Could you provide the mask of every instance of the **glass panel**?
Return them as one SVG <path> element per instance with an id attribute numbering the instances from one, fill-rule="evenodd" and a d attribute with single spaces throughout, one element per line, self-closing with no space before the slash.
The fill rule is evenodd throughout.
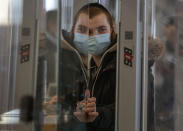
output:
<path id="1" fill-rule="evenodd" d="M 98 130 L 105 130 L 114 131 L 115 123 L 115 106 L 116 64 L 116 35 L 113 23 L 114 22 L 109 12 L 102 6 L 96 3 L 92 4 L 90 3 L 91 1 L 82 0 L 78 1 L 66 0 L 62 0 L 61 16 L 62 20 L 61 33 L 61 48 L 59 60 L 60 60 L 60 75 L 59 79 L 60 87 L 58 94 L 58 102 L 62 104 L 59 107 L 60 114 L 58 126 L 59 130 L 69 131 Z"/>
<path id="2" fill-rule="evenodd" d="M 23 14 L 27 13 L 23 7 L 27 5 L 21 0 L 7 0 L 5 1 L 1 0 L 0 11 L 0 69 L 0 125 L 0 130 L 27 130 L 27 128 L 31 129 L 31 124 L 27 124 L 27 126 L 21 123 L 20 118 L 21 120 L 20 112 L 21 104 L 21 100 L 24 95 L 32 95 L 32 76 L 34 73 L 32 66 L 33 66 L 33 60 L 34 55 L 32 55 L 32 49 L 34 48 L 34 44 L 32 44 L 34 40 L 34 27 L 25 24 L 26 23 Z M 34 22 L 34 11 L 29 11 L 29 22 Z M 29 1 L 29 5 L 33 10 L 34 5 L 33 1 Z M 34 23 L 31 24 L 34 26 Z M 26 37 L 24 36 L 22 35 L 26 35 Z M 19 70 L 21 67 L 21 71 Z M 25 34 L 24 33 L 25 30 Z"/>
<path id="3" fill-rule="evenodd" d="M 10 0 L 5 1 L 1 0 L 0 11 L 0 91 L 0 131 L 1 129 L 1 124 L 14 123 L 18 123 L 19 121 L 19 110 L 15 109 L 16 107 L 14 98 L 15 96 L 15 92 L 16 84 L 15 86 L 16 74 L 16 69 L 18 53 L 17 46 L 18 48 L 19 38 L 19 27 L 21 26 L 22 20 L 22 0 L 18 0 L 14 1 Z M 11 116 L 11 121 L 10 119 Z"/>
<path id="4" fill-rule="evenodd" d="M 0 86 L 2 91 L 1 92 L 1 99 L 0 98 L 2 105 L 1 103 L 0 109 L 0 113 L 2 113 L 6 111 L 8 106 L 6 102 L 1 100 L 5 98 L 8 99 L 8 90 L 4 90 L 6 89 L 9 88 L 8 83 L 9 83 L 8 81 L 9 77 L 7 73 L 5 72 L 9 72 L 9 68 L 8 68 L 10 65 L 9 58 L 10 60 L 9 52 L 10 54 L 10 46 L 11 48 L 10 42 L 10 38 L 4 37 L 7 36 L 5 35 L 10 36 L 11 32 L 9 31 L 11 30 L 10 26 L 10 22 L 12 22 L 7 17 L 11 15 L 7 12 L 9 12 L 9 8 L 7 8 L 11 5 L 9 5 L 9 1 L 5 1 L 1 4 L 0 23 L 1 32 L 0 35 L 1 39 L 1 43 L 7 43 L 5 44 L 0 44 L 0 61 L 1 65 L 0 70 Z M 3 88 L 2 90 L 2 87 L 7 87 L 7 88 Z M 5 8 L 2 8 L 3 7 Z M 3 105 L 5 106 L 2 106 Z"/>
<path id="5" fill-rule="evenodd" d="M 183 27 L 182 29 L 183 15 L 183 9 L 182 11 L 183 1 L 181 0 L 166 0 L 156 1 L 152 0 L 152 6 L 150 6 L 151 14 L 151 23 L 149 24 L 151 28 L 151 38 L 158 38 L 153 42 L 149 40 L 150 48 L 149 52 L 151 60 L 149 62 L 149 69 L 153 74 L 149 75 L 149 111 L 148 109 L 149 121 L 148 130 L 152 129 L 154 131 L 181 131 L 183 128 L 182 122 L 183 118 L 182 95 L 182 91 L 183 84 L 182 80 L 183 68 L 182 69 L 183 54 L 182 50 L 183 48 L 182 41 Z M 152 59 L 155 63 L 153 65 Z M 154 82 L 152 81 L 154 77 Z"/>
<path id="6" fill-rule="evenodd" d="M 65 131 L 70 130 L 77 131 L 82 130 L 80 131 L 85 130 L 85 124 L 80 122 L 74 117 L 74 113 L 76 109 L 76 105 L 78 100 L 80 97 L 78 92 L 79 90 L 79 86 L 82 86 L 82 90 L 79 92 L 83 92 L 84 86 L 86 89 L 86 84 L 82 84 L 86 79 L 87 77 L 85 73 L 87 72 L 86 66 L 83 63 L 83 61 L 84 57 L 87 61 L 88 55 L 87 46 L 85 46 L 86 48 L 82 50 L 81 54 L 75 46 L 73 41 L 75 36 L 74 33 L 75 28 L 83 30 L 83 35 L 84 39 L 87 39 L 88 35 L 88 30 L 87 28 L 77 27 L 73 27 L 73 23 L 77 23 L 78 22 L 73 22 L 74 20 L 75 13 L 84 5 L 88 3 L 88 1 L 81 0 L 78 2 L 79 1 L 67 0 L 62 0 L 61 3 L 62 6 L 61 11 L 61 18 L 62 22 L 61 31 L 61 47 L 59 61 L 60 59 L 60 76 L 59 80 L 60 82 L 59 97 L 59 103 L 61 103 L 60 109 L 59 110 L 61 115 L 59 121 L 59 130 L 63 130 Z M 85 15 L 86 19 L 84 16 L 85 25 L 88 25 L 88 10 Z"/>
<path id="7" fill-rule="evenodd" d="M 58 74 L 59 70 L 58 65 L 58 47 L 59 49 L 58 42 L 58 0 L 42 0 L 44 1 L 39 1 L 39 12 L 38 16 L 39 16 L 38 43 L 39 51 L 38 49 L 39 54 L 38 59 L 37 80 L 35 103 L 34 111 L 35 119 L 34 124 L 35 122 L 35 130 L 39 131 L 43 130 L 49 130 L 56 131 L 57 129 L 57 100 L 58 78 Z"/>
<path id="8" fill-rule="evenodd" d="M 2 3 L 0 18 L 0 36 L 1 40 L 0 51 L 0 103 L 0 130 L 33 130 L 37 131 L 46 130 L 80 131 L 85 130 L 105 130 L 114 131 L 115 123 L 115 100 L 116 78 L 116 32 L 114 20 L 105 7 L 95 3 L 98 0 L 60 0 L 50 0 L 36 1 L 8 0 Z M 28 122 L 18 126 L 22 123 L 20 120 Z M 38 17 L 38 23 L 35 23 Z M 84 5 L 86 7 L 81 9 Z"/>

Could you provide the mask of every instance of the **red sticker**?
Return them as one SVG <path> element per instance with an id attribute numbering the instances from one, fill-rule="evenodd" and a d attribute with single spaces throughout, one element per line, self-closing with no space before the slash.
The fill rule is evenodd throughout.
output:
<path id="1" fill-rule="evenodd" d="M 130 49 L 125 47 L 124 50 L 124 64 L 131 67 L 133 66 L 133 51 Z"/>

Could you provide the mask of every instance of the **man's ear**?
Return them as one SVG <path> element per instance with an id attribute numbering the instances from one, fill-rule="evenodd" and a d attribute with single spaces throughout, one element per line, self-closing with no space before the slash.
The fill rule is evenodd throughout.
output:
<path id="1" fill-rule="evenodd" d="M 114 43 L 117 41 L 116 27 L 116 26 L 115 22 L 113 22 L 111 36 L 111 42 Z"/>
<path id="2" fill-rule="evenodd" d="M 73 24 L 70 34 L 71 37 L 70 37 L 73 42 L 74 38 L 74 32 L 75 26 Z"/>
<path id="3" fill-rule="evenodd" d="M 112 27 L 114 31 L 115 35 L 116 33 L 116 24 L 114 20 L 113 22 L 113 26 Z"/>

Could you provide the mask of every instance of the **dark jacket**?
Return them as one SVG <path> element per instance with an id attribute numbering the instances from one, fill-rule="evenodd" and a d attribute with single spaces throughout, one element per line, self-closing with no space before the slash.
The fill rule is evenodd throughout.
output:
<path id="1" fill-rule="evenodd" d="M 154 105 L 155 107 L 155 100 L 154 102 L 155 97 L 154 90 L 155 90 L 154 83 L 154 77 L 152 73 L 152 66 L 154 65 L 154 61 L 153 60 L 149 60 L 148 65 L 148 102 L 147 111 L 148 109 L 147 116 L 147 123 L 148 131 L 155 131 L 155 118 L 154 120 L 155 114 L 155 110 Z"/>
<path id="2" fill-rule="evenodd" d="M 92 67 L 90 73 L 90 75 L 89 88 L 92 94 L 92 96 L 96 97 L 96 108 L 99 115 L 94 122 L 90 123 L 87 124 L 87 127 L 88 131 L 114 131 L 115 125 L 115 101 L 116 81 L 116 51 L 112 51 L 105 54 L 105 56 L 104 56 L 101 64 L 100 67 L 97 68 L 94 61 L 92 59 L 91 63 Z"/>
<path id="3" fill-rule="evenodd" d="M 61 78 L 63 82 L 62 83 L 62 92 L 61 94 L 65 97 L 64 104 L 65 105 L 72 105 L 72 111 L 74 111 L 76 106 L 77 101 L 83 100 L 84 98 L 84 93 L 86 88 L 89 88 L 91 94 L 90 95 L 94 97 L 96 97 L 96 109 L 99 114 L 99 115 L 95 120 L 95 121 L 91 123 L 82 123 L 78 122 L 74 116 L 73 117 L 77 122 L 72 121 L 72 122 L 75 127 L 80 127 L 77 129 L 71 129 L 71 131 L 85 131 L 83 130 L 92 131 L 114 131 L 115 123 L 115 102 L 116 80 L 116 44 L 114 44 L 104 53 L 100 67 L 97 67 L 93 59 L 90 60 L 90 64 L 87 68 L 83 63 L 81 57 L 79 53 L 75 48 L 71 41 L 67 38 L 67 34 L 63 33 L 63 38 L 65 38 L 66 39 L 62 41 L 63 46 L 61 52 L 62 52 L 61 57 L 62 57 L 61 72 L 63 77 Z M 68 57 L 69 54 L 69 59 Z M 70 128 L 72 127 L 67 127 Z"/>

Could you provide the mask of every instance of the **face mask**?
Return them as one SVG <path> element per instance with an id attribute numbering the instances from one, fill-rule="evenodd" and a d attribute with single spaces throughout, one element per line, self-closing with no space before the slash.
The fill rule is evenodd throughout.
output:
<path id="1" fill-rule="evenodd" d="M 87 42 L 89 37 L 88 35 L 78 33 L 74 33 L 74 44 L 76 48 L 81 54 L 88 55 L 88 46 Z"/>
<path id="2" fill-rule="evenodd" d="M 78 33 L 75 33 L 74 36 L 74 44 L 76 48 L 81 54 L 88 55 L 88 53 L 96 55 L 101 55 L 109 46 L 111 42 L 110 41 L 110 35 L 109 33 L 107 34 L 98 35 L 90 37 L 87 35 L 82 34 Z"/>
<path id="3" fill-rule="evenodd" d="M 108 33 L 106 34 L 98 35 L 90 37 L 88 41 L 88 51 L 90 54 L 97 55 L 101 55 L 109 46 L 111 42 L 110 39 L 110 34 Z"/>

